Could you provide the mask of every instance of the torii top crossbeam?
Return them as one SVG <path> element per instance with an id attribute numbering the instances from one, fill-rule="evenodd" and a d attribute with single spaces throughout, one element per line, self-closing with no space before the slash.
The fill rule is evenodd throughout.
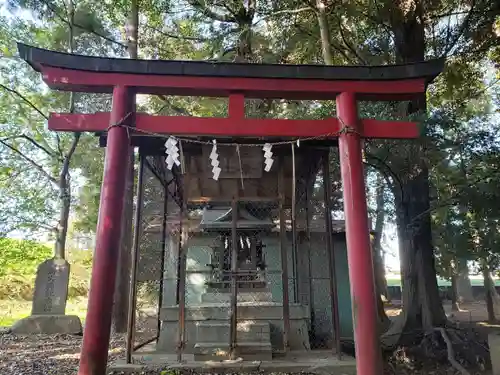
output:
<path id="1" fill-rule="evenodd" d="M 173 95 L 229 97 L 229 118 L 199 118 L 172 116 L 156 116 L 137 114 L 134 125 L 138 132 L 189 135 L 261 137 L 316 137 L 328 134 L 336 134 L 342 127 L 337 118 L 317 120 L 296 120 L 244 118 L 244 98 L 279 98 L 305 100 L 316 99 L 335 99 L 340 92 L 356 93 L 356 100 L 408 100 L 425 91 L 427 84 L 433 80 L 443 67 L 443 59 L 407 65 L 383 66 L 338 66 L 220 63 L 210 62 L 115 59 L 67 54 L 18 44 L 19 53 L 33 68 L 42 73 L 44 81 L 52 88 L 59 90 L 101 93 L 108 93 L 118 86 L 133 87 L 135 93 Z M 83 131 L 106 132 L 109 122 L 109 113 L 91 114 L 51 114 L 49 129 L 59 131 Z M 416 138 L 420 131 L 415 124 L 406 122 L 363 119 L 359 131 L 362 136 L 368 138 Z"/>
<path id="2" fill-rule="evenodd" d="M 334 99 L 341 92 L 356 92 L 358 99 L 371 100 L 404 100 L 424 91 L 427 84 L 442 71 L 444 60 L 437 60 L 405 65 L 379 66 L 336 66 L 314 65 L 253 64 L 211 62 L 116 59 L 66 54 L 18 44 L 19 55 L 36 70 L 42 73 L 45 81 L 52 89 L 98 93 L 110 93 L 116 85 L 133 86 L 137 93 L 173 95 L 225 97 L 237 92 L 249 98 L 275 98 L 305 100 Z"/>
<path id="3" fill-rule="evenodd" d="M 112 113 L 84 114 L 53 114 L 49 121 L 49 129 L 60 131 L 84 131 L 107 132 L 107 146 L 89 302 L 80 362 L 79 375 L 102 375 L 106 368 L 114 290 L 125 188 L 127 176 L 131 127 L 139 131 L 192 136 L 261 137 L 302 137 L 328 135 L 338 137 L 343 190 L 349 272 L 354 326 L 357 372 L 364 375 L 379 375 L 381 371 L 381 355 L 378 340 L 378 324 L 371 250 L 369 237 L 361 142 L 361 137 L 392 138 L 415 138 L 419 134 L 415 123 L 358 119 L 357 100 L 409 100 L 424 93 L 427 85 L 443 70 L 444 60 L 437 60 L 407 65 L 366 67 L 245 64 L 184 61 L 156 61 L 103 58 L 65 54 L 18 44 L 19 55 L 42 75 L 51 89 L 99 93 L 113 92 Z M 136 93 L 176 95 L 229 97 L 229 118 L 197 118 L 154 116 L 140 114 L 129 116 L 134 113 L 134 97 Z M 299 100 L 322 99 L 336 99 L 338 119 L 303 120 L 250 119 L 245 117 L 244 98 L 278 98 Z"/>

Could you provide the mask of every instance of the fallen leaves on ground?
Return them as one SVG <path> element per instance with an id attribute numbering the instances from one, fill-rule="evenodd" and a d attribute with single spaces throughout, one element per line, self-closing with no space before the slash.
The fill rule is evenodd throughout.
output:
<path id="1" fill-rule="evenodd" d="M 77 373 L 82 337 L 78 336 L 62 334 L 60 335 L 31 335 L 27 336 L 8 333 L 0 333 L 0 374 L 25 375 L 73 375 Z M 110 361 L 123 354 L 124 342 L 122 335 L 112 335 L 110 345 Z"/>

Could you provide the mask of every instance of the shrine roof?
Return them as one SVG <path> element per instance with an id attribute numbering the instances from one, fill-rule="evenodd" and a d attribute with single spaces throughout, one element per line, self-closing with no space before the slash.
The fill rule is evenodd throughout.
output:
<path id="1" fill-rule="evenodd" d="M 290 97 L 295 90 L 295 95 L 305 99 L 308 93 L 311 98 L 331 98 L 340 91 L 353 91 L 362 94 L 412 94 L 425 91 L 425 85 L 432 81 L 443 69 L 445 59 L 440 59 L 402 65 L 362 66 L 295 65 L 201 61 L 155 60 L 145 60 L 88 56 L 64 53 L 33 47 L 18 42 L 19 55 L 37 71 L 43 73 L 44 80 L 51 88 L 72 91 L 99 92 L 111 92 L 113 85 L 121 84 L 138 87 L 138 92 L 149 93 L 165 93 L 173 95 L 224 96 L 230 91 L 239 89 L 250 96 L 268 97 Z M 196 88 L 185 82 L 186 78 L 197 78 Z M 417 80 L 422 83 L 418 86 L 409 87 L 408 82 Z M 394 81 L 406 82 L 406 86 L 402 83 L 397 90 Z M 272 81 L 271 87 L 260 87 L 266 85 L 264 80 Z M 207 82 L 202 79 L 218 79 L 220 83 L 216 81 Z M 303 88 L 293 88 L 298 82 Z M 283 96 L 278 96 L 279 91 L 287 94 Z M 392 81 L 393 85 L 383 86 Z M 282 86 L 287 80 L 289 85 Z M 341 82 L 335 86 L 331 84 Z M 249 83 L 248 78 L 254 81 Z"/>

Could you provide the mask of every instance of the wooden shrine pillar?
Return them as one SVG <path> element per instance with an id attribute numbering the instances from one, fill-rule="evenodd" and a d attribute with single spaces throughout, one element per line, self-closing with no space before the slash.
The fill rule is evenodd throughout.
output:
<path id="1" fill-rule="evenodd" d="M 350 92 L 344 92 L 337 97 L 337 111 L 339 119 L 344 126 L 339 137 L 339 151 L 342 182 L 349 272 L 353 318 L 357 373 L 363 375 L 382 375 L 382 366 L 380 345 L 377 326 L 378 318 L 373 266 L 369 235 L 366 195 L 363 170 L 361 128 L 357 110 L 357 104 L 355 94 Z"/>
<path id="2" fill-rule="evenodd" d="M 129 142 L 127 128 L 113 125 L 123 122 L 130 114 L 131 93 L 130 88 L 123 86 L 116 86 L 113 91 L 113 97 L 104 167 L 104 173 L 100 201 L 100 205 L 96 236 L 96 247 L 93 262 L 92 273 L 87 312 L 78 375 L 103 375 L 106 371 L 113 305 L 113 298 L 119 252 L 123 210 L 125 189 L 128 169 Z"/>

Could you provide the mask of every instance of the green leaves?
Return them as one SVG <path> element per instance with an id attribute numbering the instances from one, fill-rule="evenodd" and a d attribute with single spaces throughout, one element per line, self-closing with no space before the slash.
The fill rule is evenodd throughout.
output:
<path id="1" fill-rule="evenodd" d="M 35 241 L 21 240 L 6 238 L 0 238 L 0 277 L 3 277 L 7 275 L 30 276 L 35 274 L 37 266 L 43 261 L 51 257 L 52 251 L 50 248 Z"/>

